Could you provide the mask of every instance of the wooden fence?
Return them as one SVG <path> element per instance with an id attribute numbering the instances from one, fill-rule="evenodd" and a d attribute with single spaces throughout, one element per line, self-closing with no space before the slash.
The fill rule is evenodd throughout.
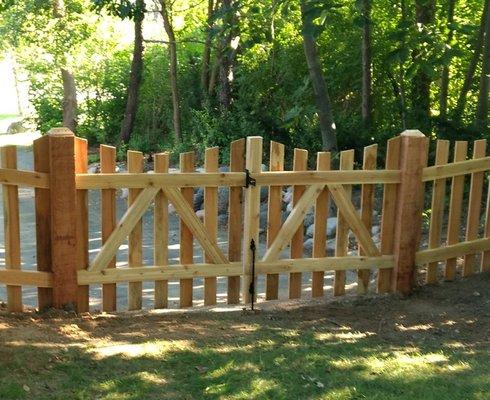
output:
<path id="1" fill-rule="evenodd" d="M 7 308 L 12 311 L 22 311 L 22 285 L 38 287 L 38 307 L 74 308 L 81 312 L 89 310 L 89 285 L 102 285 L 102 310 L 113 311 L 117 308 L 117 283 L 128 283 L 127 300 L 129 310 L 142 309 L 142 281 L 154 281 L 154 308 L 168 307 L 168 282 L 179 280 L 181 307 L 193 306 L 194 278 L 204 278 L 204 305 L 217 304 L 217 277 L 227 277 L 227 303 L 250 303 L 257 295 L 256 278 L 265 274 L 265 299 L 278 299 L 280 290 L 280 273 L 288 276 L 288 297 L 294 299 L 303 296 L 304 274 L 312 274 L 308 283 L 312 297 L 325 296 L 325 271 L 333 271 L 333 296 L 346 293 L 346 271 L 356 270 L 358 294 L 366 293 L 375 274 L 377 292 L 397 291 L 407 295 L 413 289 L 417 272 L 424 271 L 427 283 L 436 283 L 442 276 L 447 280 L 454 280 L 462 257 L 462 276 L 490 269 L 490 213 L 486 199 L 485 223 L 482 230 L 484 175 L 490 168 L 490 157 L 486 157 L 486 140 L 474 141 L 472 159 L 467 160 L 467 142 L 455 142 L 453 162 L 449 162 L 450 143 L 438 140 L 434 166 L 427 166 L 429 142 L 419 131 L 407 131 L 387 142 L 385 169 L 377 169 L 377 145 L 364 148 L 362 169 L 354 169 L 354 151 L 341 151 L 338 170 L 331 170 L 331 154 L 324 152 L 317 153 L 315 170 L 308 170 L 308 151 L 295 148 L 293 171 L 284 171 L 284 145 L 270 142 L 268 171 L 263 171 L 262 137 L 250 137 L 231 142 L 229 171 L 219 172 L 219 148 L 207 148 L 204 157 L 204 172 L 196 172 L 194 152 L 180 154 L 180 171 L 169 173 L 169 153 L 154 154 L 154 173 L 145 173 L 143 153 L 128 151 L 126 173 L 116 173 L 116 148 L 100 145 L 100 173 L 88 173 L 87 142 L 60 127 L 34 142 L 34 171 L 17 170 L 16 148 L 12 146 L 1 148 L 0 182 L 3 186 L 5 245 L 5 268 L 0 269 L 0 284 L 7 284 Z M 37 271 L 21 270 L 18 186 L 35 187 Z M 101 225 L 102 247 L 89 259 L 89 213 L 88 194 L 90 190 L 101 190 Z M 180 218 L 179 263 L 171 263 L 168 256 L 169 240 L 168 233 L 169 203 Z M 142 217 L 148 209 L 153 209 L 153 265 L 144 265 L 142 251 Z M 218 245 L 218 187 L 228 188 L 227 246 Z M 337 213 L 334 255 L 327 254 L 327 219 L 332 210 Z M 311 257 L 304 257 L 304 220 L 313 209 Z M 116 199 L 118 189 L 128 189 L 127 210 L 117 222 Z M 196 214 L 193 205 L 194 189 L 204 187 L 204 216 Z M 116 266 L 116 253 L 127 238 L 128 242 L 127 264 Z M 380 242 L 373 240 L 372 225 L 377 214 L 380 222 Z M 203 262 L 194 263 L 194 239 L 203 250 Z M 290 209 L 284 213 L 283 197 L 287 188 L 292 198 Z M 267 226 L 262 235 L 259 221 L 266 208 Z M 262 187 L 267 187 L 267 201 L 261 203 Z M 465 176 L 470 176 L 469 194 L 465 194 Z M 467 227 L 461 230 L 464 215 Z M 448 188 L 451 200 L 446 204 Z M 430 208 L 430 218 L 423 212 Z M 283 255 L 289 246 L 289 255 Z"/>

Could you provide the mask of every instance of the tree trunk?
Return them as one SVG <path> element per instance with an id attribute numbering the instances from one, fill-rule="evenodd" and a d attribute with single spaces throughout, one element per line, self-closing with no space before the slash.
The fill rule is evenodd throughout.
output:
<path id="1" fill-rule="evenodd" d="M 454 119 L 459 122 L 463 114 L 466 105 L 467 95 L 473 83 L 475 71 L 481 55 L 484 40 L 485 22 L 490 12 L 489 1 L 486 1 L 484 7 L 481 18 L 480 27 L 476 38 L 471 60 L 468 67 L 460 94 L 458 98 L 454 113 Z"/>
<path id="2" fill-rule="evenodd" d="M 143 41 L 142 30 L 143 16 L 140 17 L 136 16 L 134 22 L 134 29 L 135 35 L 133 53 L 127 99 L 125 112 L 120 131 L 120 140 L 123 142 L 128 142 L 131 136 L 133 130 L 137 109 L 138 95 L 142 77 L 143 61 Z M 143 0 L 137 0 L 141 7 Z"/>
<path id="3" fill-rule="evenodd" d="M 69 128 L 72 132 L 76 132 L 77 120 L 77 108 L 76 87 L 75 80 L 73 74 L 68 70 L 62 67 L 61 71 L 63 86 L 63 126 Z"/>
<path id="4" fill-rule="evenodd" d="M 165 30 L 169 40 L 168 48 L 170 61 L 169 72 L 172 96 L 173 114 L 173 124 L 175 137 L 178 142 L 182 141 L 181 128 L 181 117 L 179 99 L 177 61 L 177 49 L 175 36 L 171 19 L 169 13 L 169 9 L 165 0 L 161 0 L 161 12 Z"/>
<path id="5" fill-rule="evenodd" d="M 449 77 L 450 67 L 449 63 L 444 65 L 442 69 L 441 78 L 440 95 L 439 100 L 440 116 L 444 121 L 447 117 L 447 109 L 448 105 L 447 103 L 448 99 Z M 454 31 L 450 25 L 453 23 L 454 17 L 454 12 L 456 0 L 449 0 L 448 6 L 447 23 L 449 31 L 446 44 L 450 47 L 453 37 Z M 447 55 L 448 51 L 448 47 L 446 46 L 445 53 Z"/>
<path id="6" fill-rule="evenodd" d="M 487 12 L 485 24 L 485 33 L 483 55 L 482 70 L 479 85 L 479 91 L 476 115 L 475 124 L 478 129 L 488 129 L 489 105 L 490 68 L 490 13 Z"/>
<path id="7" fill-rule="evenodd" d="M 324 151 L 337 151 L 337 140 L 336 127 L 333 118 L 332 109 L 327 87 L 320 64 L 315 40 L 311 32 L 311 21 L 305 16 L 305 1 L 301 0 L 301 6 L 302 22 L 303 26 L 302 32 L 304 52 L 308 67 L 310 79 L 312 83 L 316 105 L 318 112 L 320 129 L 322 137 L 322 147 Z"/>
<path id="8" fill-rule="evenodd" d="M 368 129 L 371 127 L 372 123 L 372 54 L 371 47 L 372 49 L 371 40 L 371 0 L 362 0 L 361 11 L 363 20 L 362 37 L 362 114 L 363 126 Z"/>
<path id="9" fill-rule="evenodd" d="M 214 0 L 208 0 L 208 10 L 206 31 L 206 35 L 203 53 L 202 69 L 201 74 L 201 90 L 204 96 L 208 93 L 209 84 L 210 76 L 210 66 L 211 44 L 212 39 L 211 32 L 213 25 Z"/>

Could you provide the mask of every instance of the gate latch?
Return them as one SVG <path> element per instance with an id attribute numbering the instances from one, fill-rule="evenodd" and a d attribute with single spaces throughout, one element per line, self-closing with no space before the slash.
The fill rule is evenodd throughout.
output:
<path id="1" fill-rule="evenodd" d="M 251 186 L 256 186 L 256 179 L 252 177 L 249 170 L 247 169 L 245 169 L 245 175 L 246 173 L 245 180 L 245 188 L 249 188 Z"/>

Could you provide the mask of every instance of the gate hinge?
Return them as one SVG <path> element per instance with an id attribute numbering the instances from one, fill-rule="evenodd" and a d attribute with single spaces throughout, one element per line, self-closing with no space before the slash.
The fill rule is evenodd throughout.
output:
<path id="1" fill-rule="evenodd" d="M 247 188 L 250 186 L 256 186 L 256 179 L 251 177 L 250 171 L 247 169 L 245 169 L 246 176 L 245 177 L 245 186 L 243 187 Z"/>

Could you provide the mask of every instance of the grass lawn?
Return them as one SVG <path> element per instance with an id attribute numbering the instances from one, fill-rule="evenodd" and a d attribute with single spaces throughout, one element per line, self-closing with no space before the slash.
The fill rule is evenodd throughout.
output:
<path id="1" fill-rule="evenodd" d="M 20 317 L 0 313 L 0 399 L 397 399 L 490 399 L 489 351 L 490 319 L 490 275 L 486 274 L 436 287 L 425 287 L 408 299 L 387 296 L 354 298 L 305 304 L 296 307 L 286 304 L 276 304 L 274 309 L 251 314 L 240 311 L 151 314 L 87 315 L 77 317 L 56 313 L 41 315 L 32 313 Z"/>

